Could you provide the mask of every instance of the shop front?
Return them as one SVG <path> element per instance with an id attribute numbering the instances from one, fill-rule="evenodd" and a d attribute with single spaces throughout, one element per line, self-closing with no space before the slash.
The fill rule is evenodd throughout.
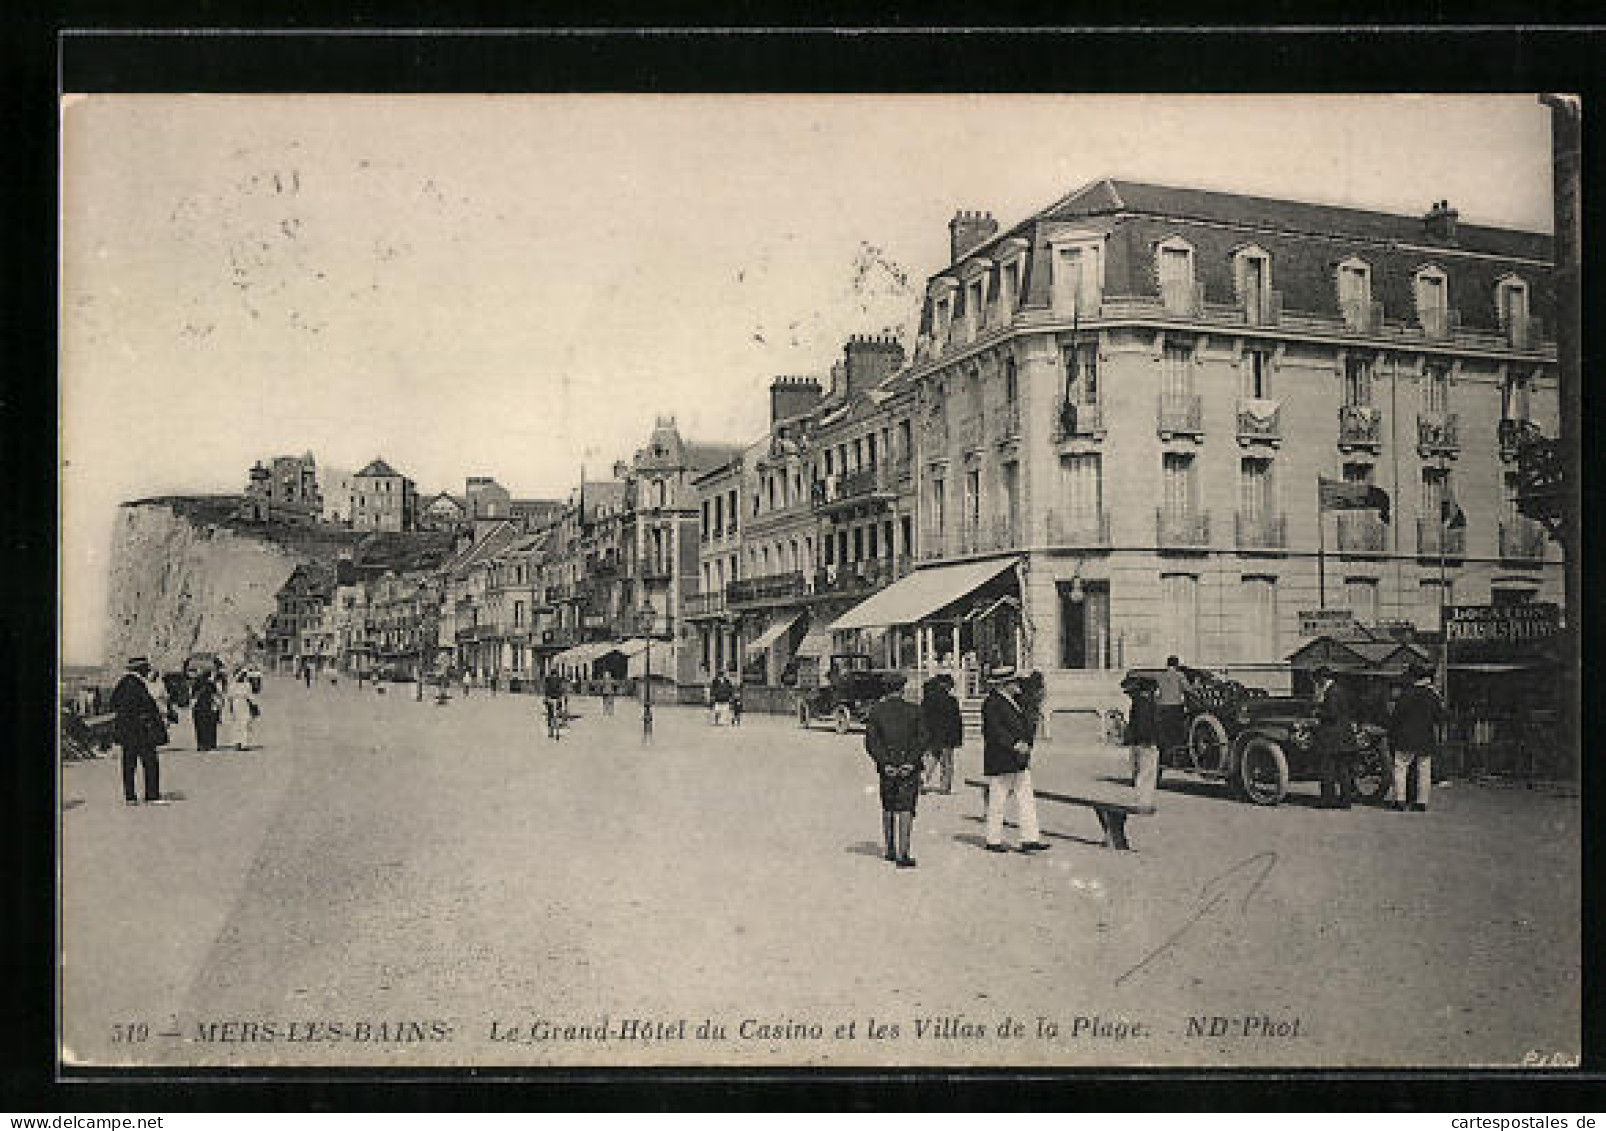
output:
<path id="1" fill-rule="evenodd" d="M 1446 608 L 1446 706 L 1450 718 L 1445 744 L 1445 756 L 1453 769 L 1466 774 L 1571 779 L 1578 771 L 1576 751 L 1561 748 L 1560 712 L 1568 708 L 1560 699 L 1560 608 L 1553 603 L 1536 602 L 1510 605 L 1458 606 Z"/>

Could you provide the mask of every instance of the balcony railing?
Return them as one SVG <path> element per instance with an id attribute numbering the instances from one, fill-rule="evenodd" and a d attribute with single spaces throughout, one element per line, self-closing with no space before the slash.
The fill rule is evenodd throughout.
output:
<path id="1" fill-rule="evenodd" d="M 809 578 L 809 592 L 815 596 L 867 593 L 880 588 L 909 573 L 914 565 L 908 556 L 904 555 L 893 559 L 871 559 L 844 567 L 833 566 L 814 571 Z"/>
<path id="2" fill-rule="evenodd" d="M 1249 513 L 1239 512 L 1236 516 L 1236 544 L 1241 549 L 1281 549 L 1287 547 L 1285 516 L 1263 513 Z"/>
<path id="3" fill-rule="evenodd" d="M 1419 555 L 1432 556 L 1461 556 L 1465 555 L 1466 531 L 1464 527 L 1448 528 L 1438 519 L 1418 518 L 1417 523 L 1417 551 Z"/>
<path id="4" fill-rule="evenodd" d="M 1499 529 L 1499 549 L 1501 558 L 1510 561 L 1537 561 L 1544 559 L 1547 540 L 1545 530 L 1540 524 L 1529 519 L 1508 519 L 1501 522 Z"/>
<path id="5" fill-rule="evenodd" d="M 827 505 L 864 498 L 893 490 L 886 465 L 876 464 L 842 475 L 829 477 L 816 483 L 816 490 L 813 497 L 816 505 Z"/>
<path id="6" fill-rule="evenodd" d="M 1110 528 L 1108 512 L 1103 510 L 1051 509 L 1046 514 L 1047 537 L 1048 545 L 1056 547 L 1104 547 L 1110 544 Z"/>
<path id="7" fill-rule="evenodd" d="M 1442 414 L 1422 414 L 1417 417 L 1418 447 L 1424 454 L 1439 453 L 1452 453 L 1460 450 L 1458 418 L 1456 413 Z"/>
<path id="8" fill-rule="evenodd" d="M 724 592 L 716 591 L 693 594 L 685 598 L 684 609 L 686 617 L 713 616 L 723 614 L 726 609 L 726 597 Z"/>
<path id="9" fill-rule="evenodd" d="M 1450 338 L 1460 327 L 1461 316 L 1458 310 L 1451 308 L 1440 308 L 1426 307 L 1419 310 L 1419 323 L 1424 336 L 1432 340 L 1442 340 Z"/>
<path id="10" fill-rule="evenodd" d="M 1245 325 L 1256 326 L 1276 326 L 1281 320 L 1283 301 L 1282 291 L 1275 289 L 1267 289 L 1258 302 L 1245 297 L 1243 307 Z"/>
<path id="11" fill-rule="evenodd" d="M 1237 434 L 1241 440 L 1256 440 L 1275 441 L 1281 439 L 1280 424 L 1280 404 L 1274 401 L 1240 398 L 1237 405 Z"/>
<path id="12" fill-rule="evenodd" d="M 1504 328 L 1507 344 L 1513 349 L 1526 351 L 1537 349 L 1542 338 L 1542 324 L 1540 319 L 1526 315 L 1518 315 L 1507 318 Z"/>
<path id="13" fill-rule="evenodd" d="M 1378 446 L 1381 442 L 1381 416 L 1377 409 L 1368 405 L 1344 405 L 1339 408 L 1339 444 L 1344 445 L 1355 445 Z"/>
<path id="14" fill-rule="evenodd" d="M 1061 441 L 1078 437 L 1092 437 L 1104 431 L 1101 403 L 1063 402 L 1059 406 L 1054 439 Z"/>
<path id="15" fill-rule="evenodd" d="M 1197 394 L 1162 394 L 1158 401 L 1157 427 L 1161 436 L 1176 435 L 1202 435 L 1202 397 Z"/>
<path id="16" fill-rule="evenodd" d="M 1366 300 L 1341 302 L 1340 307 L 1340 315 L 1346 330 L 1353 333 L 1364 334 L 1374 334 L 1382 329 L 1384 319 L 1382 302 Z"/>
<path id="17" fill-rule="evenodd" d="M 1156 511 L 1157 543 L 1163 548 L 1195 548 L 1209 546 L 1209 517 L 1207 513 L 1195 510 L 1170 510 L 1163 508 Z"/>
<path id="18" fill-rule="evenodd" d="M 735 606 L 740 604 L 800 597 L 806 593 L 805 575 L 799 570 L 785 573 L 736 580 L 727 585 L 725 595 L 728 605 Z"/>
<path id="19" fill-rule="evenodd" d="M 1340 512 L 1337 517 L 1337 549 L 1343 552 L 1382 553 L 1387 547 L 1387 533 L 1385 525 L 1378 515 L 1364 512 Z"/>

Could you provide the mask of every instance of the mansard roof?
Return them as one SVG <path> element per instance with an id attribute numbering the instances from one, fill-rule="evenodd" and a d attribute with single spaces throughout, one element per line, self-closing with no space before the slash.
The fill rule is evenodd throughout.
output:
<path id="1" fill-rule="evenodd" d="M 359 477 L 388 477 L 401 478 L 400 473 L 396 472 L 383 458 L 376 458 L 355 474 Z"/>

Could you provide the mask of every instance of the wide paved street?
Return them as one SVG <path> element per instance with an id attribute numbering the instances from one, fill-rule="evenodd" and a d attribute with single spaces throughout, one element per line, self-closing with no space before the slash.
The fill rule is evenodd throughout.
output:
<path id="1" fill-rule="evenodd" d="M 476 694 L 440 707 L 397 684 L 386 692 L 269 681 L 256 750 L 196 753 L 187 718 L 161 757 L 170 807 L 124 807 L 114 756 L 63 768 L 63 1032 L 68 1062 L 220 1065 L 881 1064 L 1471 1065 L 1579 1051 L 1579 800 L 1561 791 L 1460 784 L 1436 793 L 1429 815 L 1310 809 L 1311 785 L 1279 809 L 1254 809 L 1198 784 L 1166 783 L 1157 816 L 1132 821 L 1133 854 L 1103 851 L 1091 811 L 1041 806 L 1052 851 L 1038 856 L 984 853 L 976 790 L 922 798 L 910 871 L 882 861 L 877 800 L 861 737 L 801 731 L 788 719 L 750 715 L 741 729 L 710 729 L 702 711 L 660 706 L 655 744 L 642 746 L 637 705 L 622 700 L 611 718 L 589 699 L 560 744 L 545 738 L 535 697 Z M 1040 750 L 1033 767 L 1042 789 L 1115 770 L 1120 751 L 1060 744 Z M 979 744 L 961 752 L 960 776 L 979 773 Z"/>

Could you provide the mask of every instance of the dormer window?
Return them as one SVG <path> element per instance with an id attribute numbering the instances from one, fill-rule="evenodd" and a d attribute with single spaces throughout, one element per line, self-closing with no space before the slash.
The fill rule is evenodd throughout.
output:
<path id="1" fill-rule="evenodd" d="M 1020 290 L 1024 258 L 1019 255 L 1012 260 L 1001 265 L 999 269 L 999 285 L 997 301 L 997 318 L 999 322 L 1008 322 L 1020 305 Z"/>
<path id="2" fill-rule="evenodd" d="M 1159 243 L 1156 252 L 1156 269 L 1162 303 L 1168 312 L 1191 317 L 1196 314 L 1199 306 L 1195 278 L 1194 248 L 1178 236 Z"/>
<path id="3" fill-rule="evenodd" d="M 938 280 L 932 302 L 932 323 L 931 330 L 934 347 L 939 351 L 950 345 L 954 308 L 954 282 L 948 279 Z"/>
<path id="4" fill-rule="evenodd" d="M 1369 332 L 1376 329 L 1372 322 L 1370 266 L 1364 261 L 1357 258 L 1350 258 L 1338 264 L 1336 279 L 1339 315 L 1348 329 L 1360 332 Z"/>
<path id="5" fill-rule="evenodd" d="M 1429 338 L 1442 338 L 1448 336 L 1451 326 L 1448 299 L 1448 280 L 1442 269 L 1431 266 L 1420 269 L 1414 276 L 1414 289 L 1419 324 Z"/>
<path id="6" fill-rule="evenodd" d="M 1273 295 L 1270 283 L 1271 260 L 1269 254 L 1259 246 L 1251 245 L 1236 252 L 1233 257 L 1234 277 L 1239 302 L 1248 325 L 1262 325 L 1274 320 Z"/>
<path id="7" fill-rule="evenodd" d="M 1529 291 L 1527 283 L 1518 276 L 1512 275 L 1501 278 L 1496 287 L 1495 300 L 1496 310 L 1502 332 L 1513 347 L 1521 349 L 1530 348 L 1530 320 Z"/>
<path id="8" fill-rule="evenodd" d="M 1067 235 L 1051 239 L 1051 281 L 1054 312 L 1064 316 L 1095 317 L 1101 300 L 1103 276 L 1103 237 L 1097 234 Z"/>
<path id="9" fill-rule="evenodd" d="M 986 325 L 985 310 L 985 300 L 987 284 L 987 275 L 985 266 L 979 269 L 973 277 L 967 280 L 964 290 L 965 338 L 967 342 L 974 341 Z"/>

